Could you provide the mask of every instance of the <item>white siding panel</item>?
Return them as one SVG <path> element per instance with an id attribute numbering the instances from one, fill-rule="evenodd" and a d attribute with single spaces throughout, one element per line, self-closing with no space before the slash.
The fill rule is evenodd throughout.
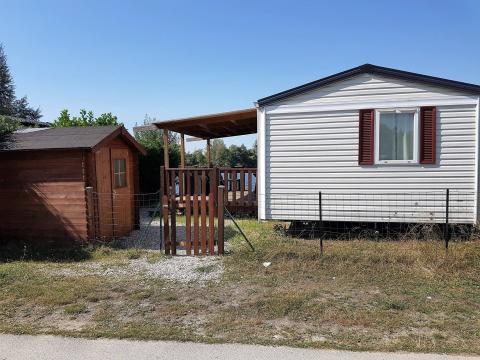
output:
<path id="1" fill-rule="evenodd" d="M 455 99 L 468 96 L 447 90 L 369 75 L 361 75 L 353 79 L 342 81 L 312 92 L 287 99 L 267 109 L 265 117 L 265 219 L 318 220 L 318 192 L 322 190 L 323 210 L 323 220 L 375 221 L 444 221 L 445 199 L 445 189 L 449 188 L 452 194 L 451 215 L 452 221 L 470 223 L 475 221 L 475 207 L 476 105 L 465 104 L 455 105 Z M 452 99 L 452 105 L 437 106 L 437 161 L 435 165 L 390 165 L 358 166 L 358 110 L 314 111 L 315 105 L 363 100 L 367 109 L 369 100 L 377 102 L 382 98 L 418 101 L 418 106 L 422 106 L 422 99 L 441 98 Z M 309 111 L 298 111 L 298 104 L 310 105 Z M 282 108 L 282 113 L 268 110 Z M 343 212 L 339 218 L 339 206 Z M 292 112 L 287 111 L 292 105 Z"/>
<path id="2" fill-rule="evenodd" d="M 457 97 L 469 97 L 465 94 L 462 94 L 456 91 L 423 84 L 419 84 L 408 81 L 376 75 L 366 74 L 362 74 L 357 76 L 325 86 L 321 88 L 280 101 L 277 105 L 280 107 L 284 105 L 314 105 L 338 103 L 348 103 L 384 101 L 392 100 L 392 95 L 395 101 L 431 99 L 430 98 L 434 97 L 439 99 L 443 98 L 447 99 Z"/>

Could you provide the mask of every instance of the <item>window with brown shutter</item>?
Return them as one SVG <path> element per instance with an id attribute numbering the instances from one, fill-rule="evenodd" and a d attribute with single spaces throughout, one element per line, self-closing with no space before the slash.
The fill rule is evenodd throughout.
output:
<path id="1" fill-rule="evenodd" d="M 359 157 L 358 161 L 360 165 L 374 165 L 374 113 L 375 113 L 373 109 L 368 109 L 366 110 L 360 110 L 359 115 Z"/>
<path id="2" fill-rule="evenodd" d="M 421 107 L 420 112 L 420 150 L 419 159 L 421 164 L 435 164 L 436 160 L 436 107 Z"/>

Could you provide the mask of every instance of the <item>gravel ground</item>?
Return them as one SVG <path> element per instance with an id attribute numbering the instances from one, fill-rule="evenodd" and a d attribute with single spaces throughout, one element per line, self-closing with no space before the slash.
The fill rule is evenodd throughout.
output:
<path id="1" fill-rule="evenodd" d="M 113 277 L 136 276 L 145 276 L 151 278 L 155 278 L 159 277 L 170 281 L 186 283 L 204 283 L 212 281 L 217 282 L 222 278 L 224 270 L 220 259 L 216 257 L 197 257 L 175 256 L 152 262 L 146 258 L 134 259 L 119 263 L 84 263 L 65 268 L 60 266 L 53 268 L 46 268 L 45 272 L 51 275 L 60 276 L 98 276 Z"/>
<path id="2" fill-rule="evenodd" d="M 126 249 L 132 248 L 141 249 L 158 250 L 163 248 L 161 243 L 162 233 L 162 222 L 158 216 L 152 220 L 154 209 L 152 208 L 140 208 L 140 229 L 132 231 L 128 236 L 122 237 L 116 241 L 116 245 L 121 248 Z M 176 230 L 176 237 L 178 243 L 186 240 L 186 228 L 185 224 L 177 223 Z M 186 255 L 186 251 L 178 246 L 177 251 L 177 255 Z M 191 230 L 193 238 L 193 225 Z M 225 246 L 228 250 L 228 245 L 226 242 Z M 209 229 L 207 224 L 207 234 Z"/>
<path id="3" fill-rule="evenodd" d="M 146 249 L 159 250 L 161 245 L 161 222 L 158 216 L 152 220 L 154 209 L 144 208 L 140 208 L 139 212 L 140 218 L 140 229 L 132 231 L 129 236 L 118 239 L 117 243 L 120 248 L 131 248 Z"/>

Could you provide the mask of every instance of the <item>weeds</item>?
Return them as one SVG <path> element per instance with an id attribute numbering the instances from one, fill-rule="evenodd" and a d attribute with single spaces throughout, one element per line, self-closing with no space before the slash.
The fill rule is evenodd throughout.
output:
<path id="1" fill-rule="evenodd" d="M 135 262 L 139 257 L 155 264 L 166 258 L 158 252 L 117 249 L 103 246 L 83 250 L 88 254 L 81 262 L 13 259 L 0 265 L 0 331 L 20 333 L 50 333 L 73 336 L 177 340 L 181 341 L 234 342 L 359 350 L 441 352 L 480 354 L 479 310 L 480 306 L 480 241 L 452 242 L 447 254 L 442 242 L 428 240 L 420 241 L 324 241 L 324 256 L 320 255 L 318 241 L 289 238 L 271 223 L 259 223 L 254 220 L 240 220 L 240 225 L 257 250 L 253 253 L 237 232 L 228 233 L 230 255 L 221 257 L 225 277 L 218 283 L 201 285 L 176 283 L 160 278 L 146 278 L 140 273 L 119 277 L 89 275 L 68 277 L 61 272 L 92 265 L 103 270 Z M 214 268 L 207 264 L 193 271 L 209 274 Z M 267 262 L 272 264 L 266 268 L 262 264 Z"/>
<path id="2" fill-rule="evenodd" d="M 86 312 L 87 308 L 87 307 L 85 304 L 81 303 L 78 303 L 74 304 L 70 304 L 65 306 L 64 309 L 65 314 L 72 315 L 77 315 Z"/>

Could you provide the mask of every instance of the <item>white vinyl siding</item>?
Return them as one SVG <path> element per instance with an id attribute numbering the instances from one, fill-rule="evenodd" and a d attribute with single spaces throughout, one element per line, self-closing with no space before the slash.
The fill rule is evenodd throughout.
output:
<path id="1" fill-rule="evenodd" d="M 360 203 L 375 204 L 380 198 L 371 194 L 386 193 L 374 217 L 343 219 L 353 221 L 409 221 L 398 211 L 398 196 L 392 193 L 418 193 L 418 199 L 430 192 L 436 203 L 410 200 L 402 205 L 408 211 L 420 213 L 418 219 L 422 221 L 444 221 L 444 191 L 448 188 L 452 191 L 453 206 L 459 206 L 456 222 L 471 223 L 475 221 L 476 159 L 476 106 L 477 98 L 443 89 L 365 74 L 301 95 L 296 96 L 265 108 L 265 127 L 264 131 L 265 161 L 264 169 L 259 169 L 259 174 L 264 170 L 265 198 L 259 205 L 264 219 L 303 220 L 318 220 L 318 192 L 326 193 L 323 214 L 325 220 L 343 220 L 335 217 L 333 200 L 334 196 L 328 197 L 328 193 L 343 194 L 341 204 L 353 210 L 348 214 L 360 214 L 367 209 L 358 208 Z M 397 100 L 417 107 L 441 103 L 437 108 L 437 160 L 435 165 L 405 164 L 381 164 L 370 166 L 358 166 L 358 110 L 364 108 L 391 108 Z M 340 110 L 334 110 L 338 103 L 344 103 Z M 366 196 L 363 202 L 353 196 Z M 352 196 L 352 202 L 345 201 L 346 196 Z M 455 203 L 456 199 L 461 194 L 461 202 Z"/>
<path id="2" fill-rule="evenodd" d="M 398 102 L 408 100 L 446 99 L 451 100 L 468 98 L 469 96 L 462 94 L 457 91 L 418 83 L 376 75 L 362 74 L 349 79 L 339 81 L 315 90 L 280 101 L 274 106 L 311 105 L 344 104 L 383 102 Z"/>

